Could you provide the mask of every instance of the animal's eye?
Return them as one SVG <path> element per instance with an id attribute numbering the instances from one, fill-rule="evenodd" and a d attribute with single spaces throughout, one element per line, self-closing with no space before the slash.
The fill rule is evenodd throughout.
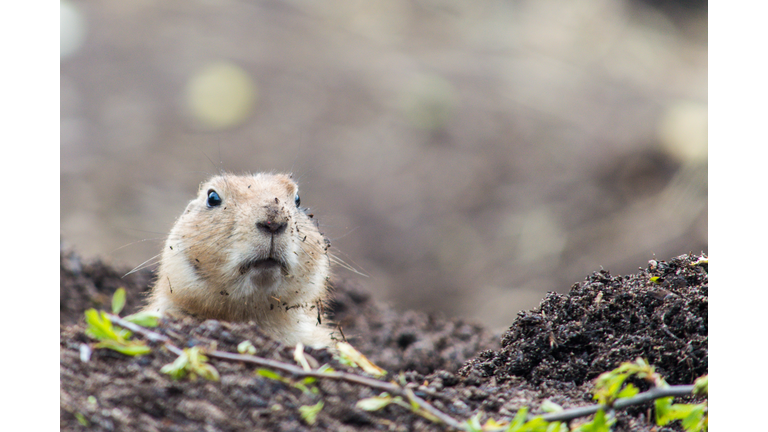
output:
<path id="1" fill-rule="evenodd" d="M 214 207 L 220 206 L 222 202 L 222 200 L 216 191 L 212 190 L 208 191 L 207 205 L 209 208 Z"/>
<path id="2" fill-rule="evenodd" d="M 298 191 L 295 196 L 295 204 L 298 208 L 300 205 L 300 197 L 298 193 Z"/>

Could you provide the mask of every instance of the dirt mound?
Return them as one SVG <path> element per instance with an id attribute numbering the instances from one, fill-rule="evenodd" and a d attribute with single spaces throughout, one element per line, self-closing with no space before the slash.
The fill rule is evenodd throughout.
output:
<path id="1" fill-rule="evenodd" d="M 494 376 L 502 381 L 516 375 L 534 383 L 551 380 L 581 384 L 629 359 L 644 356 L 672 384 L 690 383 L 708 370 L 708 282 L 705 268 L 693 264 L 697 257 L 683 256 L 667 262 L 651 261 L 648 268 L 634 275 L 613 277 L 606 271 L 595 272 L 584 282 L 575 284 L 567 295 L 549 293 L 539 307 L 527 312 L 521 312 L 513 325 L 502 337 L 502 349 L 495 352 L 485 352 L 462 369 L 464 376 L 473 370 L 485 377 Z"/>
<path id="2" fill-rule="evenodd" d="M 495 418 L 511 415 L 524 405 L 536 410 L 545 398 L 569 408 L 590 403 L 590 378 L 640 355 L 651 360 L 671 383 L 686 382 L 707 371 L 707 274 L 701 267 L 691 265 L 696 257 L 688 256 L 655 264 L 634 276 L 612 277 L 605 272 L 596 273 L 564 295 L 550 294 L 537 309 L 521 314 L 498 345 L 498 339 L 479 326 L 418 312 L 399 313 L 372 301 L 366 292 L 351 280 L 336 281 L 332 303 L 333 317 L 351 343 L 377 364 L 410 385 L 417 394 L 451 417 L 462 421 L 480 410 Z M 108 308 L 112 291 L 120 285 L 128 290 L 128 314 L 136 309 L 153 274 L 145 270 L 120 280 L 123 273 L 97 261 L 86 263 L 71 252 L 61 252 L 61 430 L 160 430 L 183 431 L 212 430 L 446 430 L 396 405 L 371 414 L 354 407 L 358 400 L 380 394 L 368 387 L 322 379 L 315 384 L 319 392 L 304 392 L 292 385 L 255 375 L 255 367 L 238 362 L 210 360 L 221 376 L 219 383 L 201 379 L 173 381 L 159 370 L 177 357 L 158 344 L 149 355 L 133 358 L 107 350 L 94 350 L 88 362 L 81 361 L 81 347 L 92 342 L 85 334 L 81 316 L 86 307 Z M 243 339 L 253 342 L 259 356 L 293 363 L 293 349 L 267 338 L 252 325 L 187 319 L 164 321 L 157 331 L 170 337 L 178 347 L 202 346 L 232 352 Z M 651 431 L 644 408 L 618 414 L 615 431 Z M 300 408 L 321 402 L 325 403 L 312 427 L 299 416 Z M 339 370 L 352 370 L 334 360 L 328 351 L 307 349 L 308 355 Z M 677 427 L 652 430 L 681 430 Z"/>

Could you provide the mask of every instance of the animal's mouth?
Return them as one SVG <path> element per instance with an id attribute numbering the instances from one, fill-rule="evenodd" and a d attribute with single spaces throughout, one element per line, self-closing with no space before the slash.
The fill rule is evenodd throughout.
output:
<path id="1" fill-rule="evenodd" d="M 245 262 L 240 268 L 240 273 L 244 274 L 250 270 L 253 269 L 261 271 L 276 269 L 286 269 L 287 266 L 286 263 L 277 259 L 269 257 L 270 258 L 259 258 L 250 260 Z"/>

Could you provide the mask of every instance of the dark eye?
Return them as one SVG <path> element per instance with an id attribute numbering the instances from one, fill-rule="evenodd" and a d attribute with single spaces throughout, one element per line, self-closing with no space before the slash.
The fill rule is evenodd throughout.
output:
<path id="1" fill-rule="evenodd" d="M 209 208 L 214 207 L 221 205 L 222 201 L 222 200 L 216 191 L 212 190 L 208 191 L 207 205 Z"/>
<path id="2" fill-rule="evenodd" d="M 300 198 L 298 192 L 297 192 L 295 196 L 295 204 L 298 208 L 300 205 Z"/>

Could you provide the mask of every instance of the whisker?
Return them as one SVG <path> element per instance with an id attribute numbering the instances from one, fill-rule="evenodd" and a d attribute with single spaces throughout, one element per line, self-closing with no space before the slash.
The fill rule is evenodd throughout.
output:
<path id="1" fill-rule="evenodd" d="M 123 277 L 123 278 L 129 275 L 141 270 L 154 264 L 156 263 L 151 261 L 156 259 L 160 257 L 162 253 L 160 253 L 148 259 L 134 268 L 130 271 L 121 277 Z"/>

